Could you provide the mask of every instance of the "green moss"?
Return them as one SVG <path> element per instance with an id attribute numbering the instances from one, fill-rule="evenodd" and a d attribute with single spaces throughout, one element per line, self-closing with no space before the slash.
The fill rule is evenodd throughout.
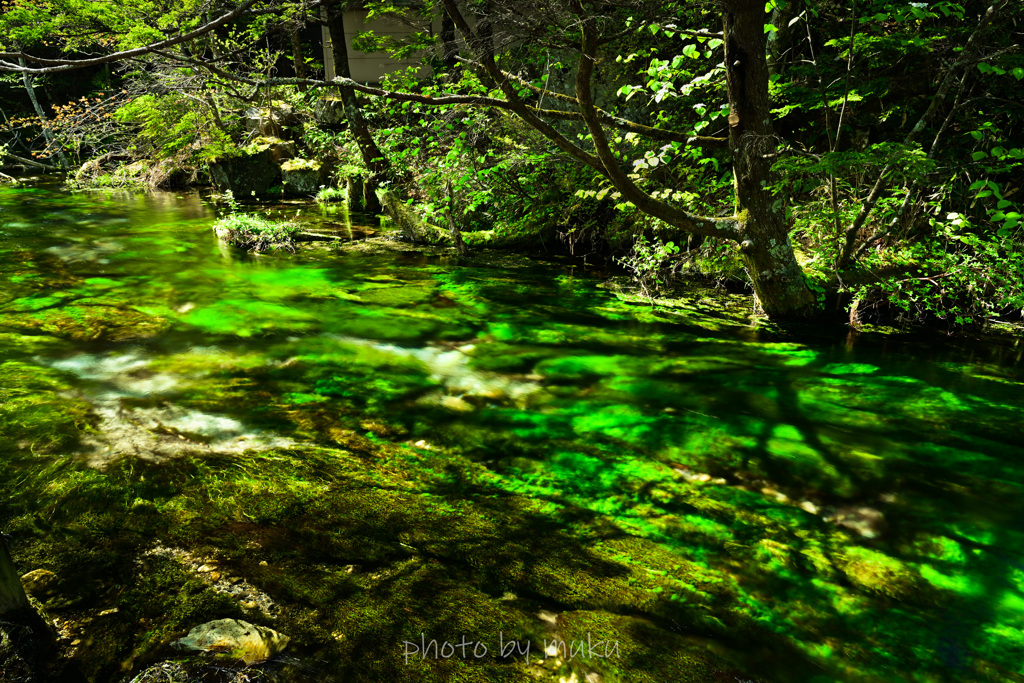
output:
<path id="1" fill-rule="evenodd" d="M 84 432 L 89 431 L 93 420 L 88 403 L 69 395 L 71 390 L 59 373 L 23 362 L 10 361 L 0 364 L 0 447 L 9 452 L 20 449 L 35 453 L 65 452 L 76 445 Z"/>
<path id="2" fill-rule="evenodd" d="M 558 634 L 548 640 L 560 657 L 565 653 L 569 668 L 582 680 L 590 673 L 598 673 L 604 681 L 619 683 L 659 683 L 670 681 L 700 683 L 722 677 L 742 681 L 753 674 L 744 674 L 739 654 L 722 647 L 712 647 L 660 628 L 643 619 L 595 611 L 572 611 L 560 614 Z"/>
<path id="3" fill-rule="evenodd" d="M 900 600 L 914 600 L 923 598 L 925 585 L 917 571 L 896 558 L 868 548 L 860 547 L 850 547 L 842 555 L 837 558 L 839 565 L 846 576 L 854 585 L 862 589 Z"/>
<path id="4" fill-rule="evenodd" d="M 322 166 L 321 162 L 314 160 L 296 158 L 284 161 L 281 165 L 282 170 L 287 172 L 302 171 L 319 171 Z"/>

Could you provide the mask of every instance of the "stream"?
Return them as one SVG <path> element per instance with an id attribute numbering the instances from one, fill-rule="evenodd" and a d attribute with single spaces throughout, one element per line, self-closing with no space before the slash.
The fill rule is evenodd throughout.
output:
<path id="1" fill-rule="evenodd" d="M 20 571 L 51 570 L 56 577 L 41 601 L 59 626 L 65 658 L 89 680 L 119 681 L 176 654 L 169 644 L 200 623 L 224 617 L 246 618 L 291 636 L 290 648 L 263 667 L 269 681 L 441 680 L 760 681 L 1024 681 L 1024 348 L 1020 341 L 858 334 L 845 328 L 752 326 L 748 299 L 698 291 L 657 308 L 556 255 L 521 258 L 479 252 L 463 259 L 418 251 L 338 248 L 388 231 L 373 218 L 297 203 L 277 210 L 341 239 L 287 252 L 252 256 L 217 243 L 214 207 L 195 193 L 73 193 L 56 184 L 0 186 L 0 523 Z M 483 656 L 426 654 L 425 645 L 464 638 L 487 645 Z M 513 641 L 533 653 L 505 657 L 502 644 Z M 571 652 L 589 638 L 605 649 Z"/>

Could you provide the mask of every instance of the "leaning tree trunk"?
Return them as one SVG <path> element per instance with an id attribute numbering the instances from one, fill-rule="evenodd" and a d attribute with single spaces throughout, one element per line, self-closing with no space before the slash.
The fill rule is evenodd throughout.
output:
<path id="1" fill-rule="evenodd" d="M 30 605 L 17 572 L 2 535 L 0 535 L 0 619 L 7 615 L 31 609 Z"/>
<path id="2" fill-rule="evenodd" d="M 800 317 L 808 314 L 815 304 L 815 298 L 808 288 L 788 235 L 785 199 L 771 190 L 771 163 L 778 143 L 772 127 L 768 89 L 769 78 L 764 27 L 766 15 L 763 0 L 730 0 L 723 14 L 723 26 L 730 112 L 730 148 L 732 153 L 737 210 L 742 226 L 741 253 L 758 300 L 765 313 L 774 318 Z"/>
<path id="3" fill-rule="evenodd" d="M 365 165 L 373 175 L 369 181 L 374 182 L 390 171 L 390 166 L 371 134 L 356 93 L 352 87 L 341 85 L 339 89 L 343 102 L 346 118 Z M 347 52 L 343 18 L 344 4 L 336 0 L 327 6 L 327 22 L 333 53 L 336 75 L 351 80 L 351 72 Z"/>
<path id="4" fill-rule="evenodd" d="M 48 148 L 52 148 L 51 152 L 56 155 L 61 169 L 67 170 L 69 165 L 66 157 L 62 149 L 57 146 L 52 132 L 49 126 L 49 122 L 46 114 L 37 97 L 34 86 L 34 78 L 27 72 L 23 72 L 23 83 L 28 96 L 39 119 Z M 19 65 L 24 68 L 26 65 L 24 59 L 19 58 Z"/>

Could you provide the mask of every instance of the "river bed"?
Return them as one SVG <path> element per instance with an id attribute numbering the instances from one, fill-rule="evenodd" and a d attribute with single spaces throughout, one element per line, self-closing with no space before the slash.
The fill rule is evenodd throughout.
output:
<path id="1" fill-rule="evenodd" d="M 204 621 L 236 616 L 291 636 L 289 649 L 259 670 L 271 681 L 553 680 L 652 681 L 1024 681 L 1024 385 L 1021 343 L 864 335 L 818 327 L 766 328 L 750 321 L 750 302 L 700 292 L 658 309 L 555 257 L 530 259 L 347 251 L 335 245 L 252 257 L 219 244 L 211 228 L 215 211 L 196 194 L 71 193 L 56 185 L 0 187 L 0 523 L 20 569 L 52 571 L 56 578 L 40 600 L 60 626 L 64 657 L 92 681 L 122 680 L 175 653 L 168 644 Z M 372 219 L 295 206 L 304 221 L 356 239 L 385 230 Z M 442 654 L 461 638 L 484 646 L 485 654 Z"/>

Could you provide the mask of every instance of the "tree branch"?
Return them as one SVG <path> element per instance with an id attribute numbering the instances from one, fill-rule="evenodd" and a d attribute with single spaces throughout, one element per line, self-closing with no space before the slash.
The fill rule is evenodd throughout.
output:
<path id="1" fill-rule="evenodd" d="M 593 18 L 587 15 L 580 0 L 571 0 L 570 6 L 581 22 L 583 38 L 576 82 L 576 97 L 586 126 L 591 135 L 599 158 L 605 169 L 605 174 L 622 196 L 635 205 L 640 211 L 663 220 L 670 225 L 693 233 L 740 241 L 739 222 L 734 218 L 709 218 L 690 214 L 666 203 L 655 199 L 639 188 L 621 169 L 619 160 L 611 149 L 597 110 L 593 102 L 591 90 L 591 80 L 596 57 L 597 43 Z"/>
<path id="2" fill-rule="evenodd" d="M 603 176 L 607 175 L 605 168 L 598 158 L 573 144 L 550 125 L 535 115 L 519 97 L 516 91 L 498 68 L 493 56 L 486 48 L 477 53 L 486 72 L 498 85 L 507 99 L 507 107 L 550 140 L 560 149 L 578 161 L 592 168 Z M 469 46 L 480 46 L 481 42 L 471 28 L 454 0 L 442 0 L 442 4 Z"/>
<path id="3" fill-rule="evenodd" d="M 21 52 L 0 52 L 0 71 L 10 71 L 31 74 L 43 74 L 78 69 L 130 58 L 153 52 L 185 42 L 205 34 L 239 17 L 259 0 L 245 0 L 242 4 L 230 12 L 187 33 L 141 47 L 89 59 L 67 60 L 53 60 L 37 57 Z M 43 66 L 37 68 L 23 66 L 7 60 L 16 60 L 21 59 Z"/>
<path id="4" fill-rule="evenodd" d="M 728 138 L 693 135 L 644 125 L 613 115 L 602 109 L 594 107 L 601 120 L 621 129 L 638 134 L 653 140 L 681 142 L 690 146 L 705 148 L 724 148 L 728 146 Z M 563 102 L 579 106 L 579 102 L 576 97 L 544 89 L 520 77 L 505 71 L 500 71 L 506 78 L 511 79 L 539 94 Z M 558 110 L 545 110 L 533 108 L 538 114 L 557 119 L 582 121 L 584 117 L 578 112 L 570 112 Z M 459 61 L 479 69 L 483 68 L 479 62 L 461 57 Z"/>

